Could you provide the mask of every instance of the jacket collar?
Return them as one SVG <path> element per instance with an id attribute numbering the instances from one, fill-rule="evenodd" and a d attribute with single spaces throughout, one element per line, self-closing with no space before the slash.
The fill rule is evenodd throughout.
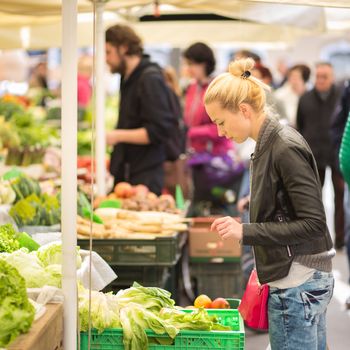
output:
<path id="1" fill-rule="evenodd" d="M 158 65 L 157 64 L 150 61 L 150 56 L 145 54 L 142 55 L 140 62 L 131 73 L 129 77 L 126 80 L 124 76 L 121 77 L 122 85 L 124 85 L 128 84 L 132 82 L 136 79 L 136 81 L 141 74 L 144 69 L 149 66 L 155 66 L 159 68 L 160 69 Z"/>
<path id="2" fill-rule="evenodd" d="M 267 147 L 272 141 L 276 135 L 277 133 L 282 127 L 279 122 L 279 121 L 272 117 L 267 117 L 263 123 L 259 132 L 259 133 L 256 145 L 253 156 L 255 158 L 259 157 L 267 148 Z"/>

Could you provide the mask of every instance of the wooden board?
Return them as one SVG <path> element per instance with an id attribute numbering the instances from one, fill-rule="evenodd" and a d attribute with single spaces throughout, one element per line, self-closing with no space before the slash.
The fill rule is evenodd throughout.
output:
<path id="1" fill-rule="evenodd" d="M 10 350 L 62 350 L 63 330 L 63 308 L 62 304 L 47 304 L 45 314 L 32 324 L 29 333 L 20 335 L 7 349 Z"/>

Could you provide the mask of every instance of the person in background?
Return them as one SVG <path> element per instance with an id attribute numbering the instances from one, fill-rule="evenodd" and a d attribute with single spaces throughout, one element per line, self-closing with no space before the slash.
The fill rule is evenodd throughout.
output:
<path id="1" fill-rule="evenodd" d="M 37 88 L 48 89 L 47 74 L 47 65 L 46 61 L 44 62 L 40 62 L 34 67 L 30 77 L 29 80 L 29 87 L 32 88 Z"/>
<path id="2" fill-rule="evenodd" d="M 176 185 L 180 185 L 185 199 L 190 197 L 190 176 L 188 168 L 186 165 L 187 160 L 186 157 L 186 128 L 184 124 L 183 117 L 182 105 L 181 101 L 182 97 L 182 93 L 177 76 L 176 70 L 172 66 L 167 66 L 163 68 L 163 75 L 166 83 L 169 87 L 173 95 L 173 100 L 175 104 L 178 111 L 179 122 L 181 126 L 181 130 L 183 131 L 183 139 L 182 148 L 183 152 L 179 158 L 175 161 L 166 161 L 164 164 L 165 178 L 165 182 L 164 189 L 175 197 Z"/>
<path id="3" fill-rule="evenodd" d="M 193 206 L 199 205 L 205 202 L 212 204 L 213 198 L 211 190 L 217 185 L 217 179 L 209 177 L 208 171 L 212 169 L 211 164 L 214 157 L 225 157 L 229 151 L 233 149 L 232 142 L 218 135 L 216 127 L 212 124 L 204 106 L 203 98 L 207 88 L 212 79 L 212 73 L 214 72 L 216 62 L 212 49 L 204 43 L 198 42 L 188 47 L 183 54 L 184 60 L 187 67 L 187 71 L 192 80 L 186 91 L 185 97 L 184 114 L 184 119 L 188 129 L 189 166 L 191 165 L 193 189 Z"/>
<path id="4" fill-rule="evenodd" d="M 297 129 L 303 136 L 309 144 L 317 163 L 318 170 L 322 186 L 324 185 L 326 168 L 330 166 L 332 174 L 332 181 L 334 192 L 334 200 L 335 246 L 338 250 L 344 246 L 344 209 L 343 205 L 344 193 L 344 182 L 338 164 L 338 156 L 332 144 L 331 129 L 332 118 L 336 105 L 339 100 L 341 91 L 334 83 L 334 74 L 332 64 L 325 62 L 321 62 L 316 65 L 316 78 L 314 88 L 300 97 L 297 112 L 297 119 L 296 123 Z"/>
<path id="5" fill-rule="evenodd" d="M 344 89 L 340 100 L 335 110 L 331 129 L 333 145 L 337 154 L 339 154 L 340 148 L 341 143 L 347 121 L 349 119 L 350 105 L 350 80 L 347 80 L 344 84 Z M 344 199 L 344 212 L 345 216 L 344 239 L 346 249 L 349 271 L 349 278 L 348 282 L 350 283 L 350 194 L 349 187 L 350 179 L 344 179 L 347 180 L 347 184 L 345 180 Z M 350 307 L 350 295 L 346 301 L 346 307 L 349 311 Z"/>
<path id="6" fill-rule="evenodd" d="M 260 80 L 265 84 L 273 88 L 273 77 L 271 71 L 260 63 L 258 64 L 255 63 L 255 65 L 251 72 L 254 77 Z M 270 91 L 269 91 L 267 92 L 266 93 L 266 102 L 269 107 L 280 117 L 278 118 L 285 118 L 286 115 L 284 106 L 279 100 L 275 98 L 274 94 Z"/>
<path id="7" fill-rule="evenodd" d="M 121 74 L 119 117 L 116 129 L 107 133 L 107 144 L 113 146 L 113 151 L 111 156 L 110 171 L 115 179 L 115 183 L 126 181 L 133 185 L 144 184 L 153 192 L 160 195 L 163 187 L 164 175 L 163 165 L 166 158 L 165 144 L 174 124 L 174 119 L 170 99 L 171 98 L 160 67 L 156 64 L 151 62 L 149 56 L 143 54 L 143 48 L 142 41 L 132 28 L 125 25 L 116 25 L 106 30 L 106 61 L 112 72 Z"/>
<path id="8" fill-rule="evenodd" d="M 90 56 L 83 56 L 79 58 L 78 65 L 78 80 L 77 84 L 78 90 L 78 107 L 85 109 L 89 104 L 91 99 L 92 93 L 91 79 L 93 66 L 92 57 Z"/>
<path id="9" fill-rule="evenodd" d="M 251 163 L 250 214 L 250 223 L 242 224 L 228 216 L 216 219 L 213 223 L 211 229 L 217 232 L 222 239 L 235 238 L 244 244 L 253 246 L 258 277 L 261 284 L 266 283 L 270 286 L 268 303 L 269 337 L 272 350 L 280 350 L 311 349 L 326 350 L 326 310 L 332 296 L 334 285 L 331 260 L 335 253 L 327 226 L 318 171 L 311 149 L 300 134 L 293 128 L 281 125 L 279 121 L 269 115 L 266 108 L 265 91 L 270 88 L 250 74 L 255 62 L 249 58 L 232 62 L 227 73 L 219 75 L 209 86 L 205 95 L 205 105 L 210 118 L 217 127 L 220 134 L 239 143 L 246 141 L 249 137 L 257 141 Z"/>
<path id="10" fill-rule="evenodd" d="M 307 65 L 301 64 L 297 64 L 290 68 L 287 74 L 287 80 L 284 85 L 277 89 L 274 93 L 275 99 L 282 103 L 285 111 L 286 119 L 289 125 L 296 128 L 296 122 L 297 110 L 300 96 L 301 96 L 306 92 L 307 88 L 307 82 L 309 81 L 311 70 Z"/>

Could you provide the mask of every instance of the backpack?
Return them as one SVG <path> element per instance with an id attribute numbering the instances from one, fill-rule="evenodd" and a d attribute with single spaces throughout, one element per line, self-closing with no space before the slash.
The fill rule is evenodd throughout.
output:
<path id="1" fill-rule="evenodd" d="M 181 154 L 185 153 L 186 149 L 187 129 L 183 119 L 182 113 L 182 109 L 179 98 L 171 88 L 165 83 L 166 90 L 172 114 L 173 120 L 173 129 L 171 134 L 167 140 L 165 144 L 165 148 L 166 160 L 173 162 L 180 158 Z M 157 68 L 156 66 L 150 66 L 144 69 L 141 76 L 143 77 L 148 74 L 152 74 L 154 73 L 161 74 L 161 68 Z"/>

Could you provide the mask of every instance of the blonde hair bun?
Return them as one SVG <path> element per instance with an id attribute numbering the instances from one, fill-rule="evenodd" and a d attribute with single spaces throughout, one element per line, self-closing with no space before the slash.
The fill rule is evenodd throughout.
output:
<path id="1" fill-rule="evenodd" d="M 234 76 L 238 77 L 242 76 L 243 73 L 247 71 L 251 72 L 255 64 L 255 61 L 251 58 L 244 58 L 242 59 L 236 60 L 231 62 L 229 65 L 229 73 L 233 75 Z"/>

